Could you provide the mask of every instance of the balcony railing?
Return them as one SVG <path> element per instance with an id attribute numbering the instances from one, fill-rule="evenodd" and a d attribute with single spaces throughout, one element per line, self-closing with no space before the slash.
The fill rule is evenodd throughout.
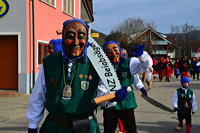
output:
<path id="1" fill-rule="evenodd" d="M 158 50 L 156 51 L 152 51 L 152 54 L 159 54 L 164 55 L 162 54 L 167 54 L 167 51 L 165 50 Z"/>
<path id="2" fill-rule="evenodd" d="M 152 41 L 151 44 L 154 45 L 168 45 L 168 42 L 166 41 Z"/>

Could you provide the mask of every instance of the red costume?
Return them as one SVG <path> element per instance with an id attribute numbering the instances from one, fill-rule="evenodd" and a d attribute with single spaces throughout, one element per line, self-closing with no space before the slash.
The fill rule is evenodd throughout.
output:
<path id="1" fill-rule="evenodd" d="M 157 70 L 159 77 L 159 81 L 161 82 L 163 78 L 163 76 L 165 76 L 164 70 L 166 67 L 165 59 L 162 57 L 161 58 L 157 65 Z"/>
<path id="2" fill-rule="evenodd" d="M 119 132 L 122 133 L 126 133 L 126 132 L 120 119 L 118 119 Z"/>
<path id="3" fill-rule="evenodd" d="M 168 58 L 165 62 L 166 64 L 166 68 L 164 69 L 164 73 L 166 77 L 166 79 L 169 83 L 170 82 L 169 78 L 170 78 L 173 71 L 172 68 L 172 64 L 170 60 Z"/>
<path id="4" fill-rule="evenodd" d="M 154 75 L 158 74 L 157 69 L 157 62 L 155 58 L 152 58 L 153 62 L 153 67 L 152 65 L 153 69 L 154 69 L 152 74 L 153 74 L 155 80 L 156 76 Z"/>
<path id="5" fill-rule="evenodd" d="M 173 65 L 174 70 L 174 74 L 176 77 L 177 79 L 180 74 L 179 65 L 179 60 L 177 58 L 176 61 Z"/>
<path id="6" fill-rule="evenodd" d="M 184 57 L 182 62 L 181 63 L 181 73 L 182 71 L 181 76 L 184 77 L 189 77 L 189 61 Z"/>

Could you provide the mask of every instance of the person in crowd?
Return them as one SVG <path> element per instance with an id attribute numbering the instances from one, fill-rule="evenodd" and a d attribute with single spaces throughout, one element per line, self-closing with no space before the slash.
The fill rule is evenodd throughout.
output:
<path id="1" fill-rule="evenodd" d="M 155 64 L 155 58 L 152 58 L 153 64 L 154 65 L 146 70 L 148 71 L 143 72 L 142 75 L 142 82 L 146 82 L 148 87 L 148 90 L 151 90 L 152 85 L 153 81 L 155 75 L 153 75 L 153 71 L 155 74 L 156 72 L 157 71 L 154 72 L 154 68 L 156 67 Z"/>
<path id="2" fill-rule="evenodd" d="M 194 65 L 196 61 L 196 57 L 192 57 L 194 58 L 191 58 L 190 69 L 189 67 L 190 70 L 189 71 L 191 76 L 193 76 L 194 70 L 193 70 L 195 65 Z"/>
<path id="3" fill-rule="evenodd" d="M 99 77 L 95 69 L 90 61 L 87 56 L 87 47 L 89 46 L 88 39 L 88 32 L 89 28 L 87 24 L 83 21 L 78 19 L 71 19 L 63 22 L 62 37 L 62 51 L 52 54 L 43 59 L 43 64 L 40 68 L 40 71 L 31 95 L 29 101 L 28 109 L 27 113 L 28 125 L 28 133 L 37 133 L 39 122 L 43 119 L 45 109 L 49 112 L 45 120 L 40 129 L 40 133 L 100 133 L 100 129 L 96 118 L 92 112 L 99 106 L 95 104 L 93 99 L 96 97 L 99 81 Z M 119 95 L 123 95 L 118 91 L 117 91 Z"/>
<path id="4" fill-rule="evenodd" d="M 181 78 L 184 77 L 189 77 L 189 70 L 190 66 L 187 56 L 184 56 L 182 59 L 182 61 L 180 63 L 181 74 Z"/>
<path id="5" fill-rule="evenodd" d="M 145 89 L 143 84 L 138 74 L 136 74 L 135 76 L 134 74 L 134 79 L 133 83 L 131 87 L 134 88 L 134 86 L 137 90 L 141 90 L 141 93 L 143 89 L 144 91 L 147 89 Z M 119 117 L 118 122 L 119 129 L 118 133 L 126 133 L 126 132 L 122 123 Z M 126 58 L 128 58 L 128 54 L 126 49 L 122 48 L 121 48 L 120 52 L 121 50 L 121 57 Z M 135 56 L 134 58 L 136 58 Z"/>
<path id="6" fill-rule="evenodd" d="M 62 51 L 62 39 L 54 39 L 50 40 L 50 41 L 47 47 L 48 53 L 49 54 L 56 53 Z"/>
<path id="7" fill-rule="evenodd" d="M 191 69 L 193 70 L 192 74 L 193 72 L 193 80 L 195 80 L 195 76 L 197 80 L 199 80 L 200 66 L 200 59 L 196 57 L 195 58 L 194 56 L 193 61 L 191 64 Z"/>
<path id="8" fill-rule="evenodd" d="M 122 48 L 121 49 L 121 56 L 124 58 L 128 58 L 128 54 L 126 49 Z"/>
<path id="9" fill-rule="evenodd" d="M 146 73 L 146 82 L 148 87 L 148 91 L 151 90 L 153 82 L 153 74 L 152 74 L 154 70 L 153 67 L 150 67 L 150 69 L 149 67 L 145 73 Z"/>
<path id="10" fill-rule="evenodd" d="M 148 68 L 145 72 L 142 73 L 142 82 L 146 82 L 147 86 L 148 86 L 148 90 L 151 90 L 153 81 L 153 77 L 154 78 L 152 73 L 153 73 L 154 70 L 153 67 Z"/>
<path id="11" fill-rule="evenodd" d="M 132 90 L 135 86 L 136 89 L 141 91 L 143 96 L 143 94 L 147 95 L 147 92 L 144 91 L 147 89 L 145 89 L 143 84 L 138 74 L 136 74 L 135 76 L 134 74 L 134 79 L 133 83 L 131 87 L 132 87 Z M 119 117 L 118 122 L 119 129 L 118 133 L 126 133 L 126 132 L 123 125 L 121 120 L 120 119 Z"/>
<path id="12" fill-rule="evenodd" d="M 177 79 L 178 79 L 179 75 L 180 75 L 179 64 L 179 59 L 177 58 L 174 63 L 173 66 L 174 70 L 174 74 Z"/>
<path id="13" fill-rule="evenodd" d="M 166 62 L 165 60 L 166 65 L 166 69 L 165 67 L 164 72 L 166 77 L 166 81 L 169 82 L 170 82 L 171 72 L 172 74 L 172 62 L 171 62 L 169 57 L 166 57 Z"/>
<path id="14" fill-rule="evenodd" d="M 148 68 L 146 72 L 142 72 L 144 73 L 142 74 L 146 73 L 145 74 L 144 78 L 145 77 L 147 85 L 148 85 L 150 91 L 152 85 L 153 77 L 152 79 L 153 74 L 152 76 L 153 68 L 154 67 L 149 67 L 151 68 Z M 144 88 L 144 86 L 138 74 L 134 75 L 134 81 L 133 85 L 138 89 Z M 124 58 L 128 58 L 128 54 L 126 49 L 122 48 L 121 48 L 120 52 L 121 50 L 121 56 Z M 135 58 L 137 57 L 133 57 L 131 58 Z"/>
<path id="15" fill-rule="evenodd" d="M 156 75 L 158 74 L 157 69 L 157 62 L 156 58 L 153 57 L 152 59 L 153 61 L 153 67 L 152 65 L 153 69 L 153 74 L 152 72 L 153 76 L 153 79 L 156 79 Z"/>
<path id="16" fill-rule="evenodd" d="M 144 86 L 138 74 L 136 74 L 135 76 L 134 74 L 134 79 L 132 87 L 135 86 L 135 88 L 139 90 L 144 89 Z M 122 48 L 121 49 L 121 56 L 124 58 L 128 58 L 128 54 L 126 49 Z M 151 73 L 150 72 L 146 72 L 148 73 L 147 76 L 147 81 L 149 84 L 151 77 Z M 147 71 L 151 71 L 149 70 L 153 67 L 149 67 L 151 68 L 147 69 Z M 135 58 L 137 57 L 133 57 L 131 58 Z"/>
<path id="17" fill-rule="evenodd" d="M 177 113 L 179 123 L 176 127 L 175 129 L 178 131 L 182 130 L 183 126 L 183 121 L 185 118 L 186 124 L 186 133 L 192 133 L 190 132 L 191 124 L 191 114 L 193 114 L 197 111 L 197 107 L 195 95 L 193 91 L 189 87 L 190 81 L 188 77 L 185 77 L 181 78 L 181 84 L 182 86 L 175 91 L 172 98 L 172 106 Z"/>
<path id="18" fill-rule="evenodd" d="M 120 58 L 120 47 L 118 42 L 112 41 L 108 41 L 103 45 L 103 49 L 106 54 L 112 63 L 114 67 L 116 70 L 117 75 L 120 81 L 122 88 L 124 88 L 124 93 L 128 94 L 127 95 L 124 100 L 124 101 L 120 102 L 119 100 L 114 100 L 102 103 L 101 105 L 104 110 L 103 113 L 103 117 L 104 133 L 115 133 L 115 132 L 117 125 L 118 119 L 120 118 L 125 129 L 126 133 L 135 133 L 137 132 L 135 119 L 134 110 L 137 106 L 135 97 L 133 92 L 131 88 L 134 79 L 134 75 L 144 72 L 148 68 L 152 66 L 152 60 L 148 53 L 145 51 L 143 51 L 145 45 L 134 46 L 134 50 L 133 55 L 139 58 Z M 108 92 L 104 85 L 103 85 L 99 87 L 98 96 L 101 96 L 107 94 Z M 140 89 L 143 94 L 147 96 L 147 91 L 144 89 Z"/>
<path id="19" fill-rule="evenodd" d="M 159 80 L 161 83 L 164 76 L 164 70 L 166 67 L 166 65 L 164 57 L 161 57 L 158 63 L 157 64 L 157 71 L 159 76 Z"/>

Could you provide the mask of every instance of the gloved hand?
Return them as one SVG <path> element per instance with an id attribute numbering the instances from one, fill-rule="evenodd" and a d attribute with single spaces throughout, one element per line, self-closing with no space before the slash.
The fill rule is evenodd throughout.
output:
<path id="1" fill-rule="evenodd" d="M 195 114 L 195 112 L 192 112 L 192 114 Z"/>
<path id="2" fill-rule="evenodd" d="M 174 111 L 178 111 L 180 109 L 178 108 L 174 108 Z"/>
<path id="3" fill-rule="evenodd" d="M 145 88 L 144 87 L 139 90 L 141 91 L 143 95 L 147 96 L 147 92 Z"/>
<path id="4" fill-rule="evenodd" d="M 115 95 L 117 99 L 117 101 L 121 102 L 125 100 L 128 94 L 127 87 L 122 87 L 122 88 L 117 91 L 116 91 Z"/>
<path id="5" fill-rule="evenodd" d="M 30 128 L 28 128 L 28 133 L 37 133 L 37 127 L 36 129 Z"/>
<path id="6" fill-rule="evenodd" d="M 137 57 L 142 55 L 144 50 L 145 45 L 146 44 L 142 45 L 144 44 L 140 44 L 139 46 L 134 46 L 134 52 L 132 53 L 134 57 L 135 55 Z"/>

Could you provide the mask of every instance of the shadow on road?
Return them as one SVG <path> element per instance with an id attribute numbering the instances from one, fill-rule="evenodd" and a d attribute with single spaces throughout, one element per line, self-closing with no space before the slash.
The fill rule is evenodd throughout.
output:
<path id="1" fill-rule="evenodd" d="M 137 125 L 138 132 L 143 131 L 147 133 L 177 133 L 177 131 L 175 131 L 175 127 L 178 124 L 174 122 L 159 121 L 157 122 L 138 122 Z M 198 125 L 194 125 L 196 124 L 192 125 L 191 132 L 194 133 L 199 133 L 200 126 Z M 181 132 L 180 130 L 178 133 L 185 133 L 185 124 Z M 170 128 L 170 127 L 174 127 L 174 128 Z M 155 126 L 152 126 L 153 125 Z"/>

